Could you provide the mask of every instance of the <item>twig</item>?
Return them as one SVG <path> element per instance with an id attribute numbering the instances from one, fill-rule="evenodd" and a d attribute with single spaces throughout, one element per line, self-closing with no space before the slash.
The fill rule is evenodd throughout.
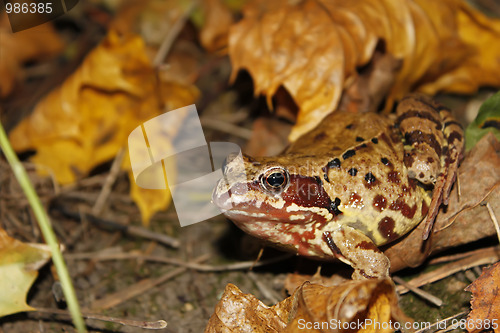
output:
<path id="1" fill-rule="evenodd" d="M 493 252 L 500 253 L 500 246 L 496 245 L 498 246 L 494 246 L 462 253 L 459 253 L 451 255 L 447 255 L 431 259 L 428 263 L 430 265 L 438 264 L 446 262 L 454 261 L 473 256 L 486 256 Z"/>
<path id="2" fill-rule="evenodd" d="M 234 136 L 242 138 L 247 140 L 251 139 L 252 131 L 246 128 L 235 125 L 228 122 L 223 121 L 206 117 L 202 117 L 201 122 L 202 126 L 230 134 Z"/>
<path id="3" fill-rule="evenodd" d="M 161 276 L 153 279 L 149 278 L 144 279 L 135 284 L 131 286 L 127 287 L 127 289 L 116 292 L 94 302 L 91 307 L 93 309 L 97 309 L 101 310 L 110 308 L 122 303 L 130 299 L 143 294 L 150 289 L 172 278 L 185 272 L 188 269 L 185 267 L 180 267 Z M 202 255 L 194 260 L 194 263 L 202 262 L 208 259 L 208 255 Z"/>
<path id="4" fill-rule="evenodd" d="M 61 205 L 56 208 L 67 216 L 81 221 L 83 215 L 88 219 L 88 221 L 99 227 L 103 228 L 107 228 L 125 233 L 131 235 L 148 239 L 157 241 L 158 242 L 177 249 L 180 245 L 180 241 L 174 238 L 167 235 L 157 233 L 142 227 L 125 225 L 112 221 L 97 217 L 87 212 L 74 212 Z"/>
<path id="5" fill-rule="evenodd" d="M 397 276 L 393 276 L 393 280 L 397 282 L 398 284 L 402 285 L 410 290 L 415 294 L 432 303 L 439 307 L 443 304 L 443 301 L 437 297 L 418 288 L 410 285 L 405 281 L 399 277 Z"/>
<path id="6" fill-rule="evenodd" d="M 180 18 L 176 20 L 167 33 L 158 50 L 153 61 L 153 66 L 157 68 L 161 65 L 163 61 L 169 52 L 175 40 L 184 26 L 192 12 L 197 4 L 197 1 L 192 1 L 187 9 L 182 13 Z"/>
<path id="7" fill-rule="evenodd" d="M 487 208 L 491 219 L 494 225 L 496 230 L 497 236 L 500 242 L 500 229 L 498 221 L 495 214 L 494 213 L 489 202 L 487 202 L 486 205 Z"/>
<path id="8" fill-rule="evenodd" d="M 120 169 L 123 159 L 125 151 L 122 146 L 118 152 L 113 162 L 109 173 L 105 181 L 97 199 L 94 205 L 91 210 L 93 214 L 97 216 L 101 213 L 105 203 L 107 200 L 111 192 L 113 184 L 114 184 L 119 173 Z"/>
<path id="9" fill-rule="evenodd" d="M 264 297 L 268 300 L 273 304 L 277 304 L 279 301 L 277 297 L 275 297 L 274 293 L 263 283 L 262 283 L 254 272 L 250 271 L 248 273 L 248 277 L 253 281 Z"/>
<path id="10" fill-rule="evenodd" d="M 140 328 L 145 329 L 162 329 L 167 327 L 167 322 L 164 320 L 160 320 L 151 322 L 143 321 L 132 320 L 120 318 L 111 317 L 97 314 L 85 313 L 81 313 L 85 319 L 93 319 L 110 322 L 117 323 L 126 326 L 131 326 Z M 44 308 L 36 308 L 36 312 L 45 313 L 53 315 L 64 316 L 69 317 L 70 315 L 67 311 L 58 309 Z"/>
<path id="11" fill-rule="evenodd" d="M 407 282 L 409 285 L 418 287 L 430 283 L 437 281 L 461 271 L 469 269 L 475 266 L 490 264 L 494 263 L 500 259 L 499 254 L 495 251 L 490 251 L 489 253 L 485 253 L 468 257 L 458 261 L 444 265 L 433 271 L 421 275 Z M 397 290 L 399 294 L 403 294 L 409 291 L 409 289 L 403 286 L 397 286 Z"/>
<path id="12" fill-rule="evenodd" d="M 109 254 L 101 252 L 92 252 L 90 253 L 80 253 L 66 254 L 65 257 L 68 260 L 92 260 L 99 261 L 116 260 L 133 259 L 158 262 L 175 265 L 200 271 L 207 272 L 212 272 L 227 271 L 247 269 L 251 267 L 258 267 L 278 262 L 290 258 L 293 254 L 287 254 L 255 263 L 255 261 L 246 261 L 233 264 L 215 266 L 199 264 L 192 262 L 186 262 L 171 258 L 156 256 L 151 256 L 134 253 L 121 253 Z"/>

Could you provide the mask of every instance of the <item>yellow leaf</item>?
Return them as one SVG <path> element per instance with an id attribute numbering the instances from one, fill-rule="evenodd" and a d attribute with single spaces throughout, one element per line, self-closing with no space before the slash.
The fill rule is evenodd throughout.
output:
<path id="1" fill-rule="evenodd" d="M 51 256 L 50 252 L 45 245 L 39 244 L 26 244 L 9 237 L 5 231 L 0 228 L 0 284 L 2 288 L 0 295 L 0 317 L 19 312 L 36 310 L 26 303 L 26 296 L 31 286 L 35 280 L 38 274 L 37 270 L 47 262 Z"/>
<path id="2" fill-rule="evenodd" d="M 131 34 L 120 36 L 111 30 L 102 43 L 88 55 L 78 70 L 57 89 L 53 91 L 38 104 L 31 116 L 23 120 L 10 134 L 10 139 L 16 152 L 36 148 L 36 154 L 32 159 L 38 164 L 46 166 L 53 171 L 58 182 L 66 184 L 84 176 L 97 165 L 112 159 L 121 148 L 126 146 L 128 136 L 132 130 L 145 121 L 167 111 L 192 104 L 198 96 L 198 90 L 191 84 L 179 82 L 172 78 L 158 80 L 158 76 L 147 55 L 145 44 L 139 36 Z M 158 195 L 158 191 L 137 189 L 132 181 L 132 194 L 141 209 L 143 222 L 147 223 L 154 212 L 167 208 L 171 195 L 167 192 Z"/>

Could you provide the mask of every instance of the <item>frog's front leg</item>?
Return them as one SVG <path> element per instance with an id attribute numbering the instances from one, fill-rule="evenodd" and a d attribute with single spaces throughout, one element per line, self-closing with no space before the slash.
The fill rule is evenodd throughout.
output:
<path id="1" fill-rule="evenodd" d="M 352 278 L 356 280 L 362 279 L 377 278 L 385 277 L 389 275 L 390 262 L 383 252 L 379 250 L 372 240 L 362 233 L 355 229 L 347 226 L 344 226 L 332 232 L 325 232 L 323 236 L 329 247 L 337 258 L 354 268 L 354 272 Z"/>

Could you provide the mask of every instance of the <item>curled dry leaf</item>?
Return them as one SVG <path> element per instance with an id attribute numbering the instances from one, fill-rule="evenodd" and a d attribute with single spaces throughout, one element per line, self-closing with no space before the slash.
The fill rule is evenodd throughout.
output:
<path id="1" fill-rule="evenodd" d="M 268 307 L 252 295 L 243 293 L 239 288 L 232 284 L 228 284 L 209 321 L 205 329 L 205 333 L 214 332 L 253 332 L 257 333 L 262 332 L 281 332 L 286 326 L 288 319 L 288 315 L 292 307 L 291 298 L 288 298 L 272 307 Z"/>
<path id="2" fill-rule="evenodd" d="M 5 97 L 12 91 L 15 85 L 15 81 L 19 78 L 22 65 L 28 61 L 38 61 L 52 57 L 60 53 L 63 48 L 63 42 L 50 23 L 43 24 L 14 34 L 11 30 L 6 12 L 0 14 L 0 97 Z"/>
<path id="3" fill-rule="evenodd" d="M 430 240 L 423 242 L 422 237 L 424 224 L 422 223 L 404 238 L 392 244 L 384 251 L 391 261 L 391 270 L 396 271 L 406 267 L 414 267 L 419 265 L 431 254 L 453 247 L 469 243 L 496 234 L 495 228 L 487 209 L 482 203 L 487 201 L 491 206 L 496 216 L 500 216 L 500 160 L 500 143 L 492 133 L 487 133 L 467 155 L 459 169 L 458 176 L 461 192 L 460 199 L 457 190 L 457 182 L 451 194 L 447 211 L 441 211 L 437 216 Z"/>
<path id="4" fill-rule="evenodd" d="M 243 293 L 234 285 L 228 284 L 221 300 L 217 305 L 205 332 L 342 332 L 393 332 L 394 326 L 389 323 L 396 321 L 408 321 L 397 306 L 397 297 L 392 281 L 388 278 L 357 281 L 348 281 L 334 287 L 327 287 L 306 282 L 295 291 L 293 295 L 281 302 L 271 307 L 267 307 L 252 295 Z"/>
<path id="5" fill-rule="evenodd" d="M 483 270 L 482 274 L 471 284 L 465 290 L 472 293 L 472 297 L 471 306 L 472 310 L 467 319 L 467 329 L 469 333 L 477 333 L 486 330 L 494 329 L 495 333 L 500 332 L 500 291 L 499 287 L 500 283 L 500 262 L 496 262 L 492 267 Z"/>
<path id="6" fill-rule="evenodd" d="M 10 139 L 16 152 L 34 148 L 37 152 L 32 161 L 51 169 L 60 183 L 70 183 L 85 175 L 94 167 L 113 158 L 121 147 L 125 147 L 129 133 L 144 121 L 169 110 L 192 104 L 197 97 L 198 91 L 194 86 L 172 81 L 159 81 L 147 55 L 144 42 L 140 37 L 131 34 L 120 36 L 111 30 L 103 42 L 89 54 L 76 72 L 66 80 L 63 84 L 40 101 L 31 115 L 20 123 L 10 134 Z M 143 221 L 146 222 L 155 210 L 148 209 L 161 207 L 165 209 L 170 201 L 170 192 L 162 190 L 152 190 L 132 189 L 133 193 L 154 191 L 154 195 L 148 194 L 142 199 L 148 200 L 148 204 L 140 204 Z M 130 170 L 129 162 L 124 169 Z M 132 181 L 132 187 L 137 186 Z"/>
<path id="7" fill-rule="evenodd" d="M 27 244 L 19 241 L 8 236 L 5 230 L 0 228 L 0 278 L 2 289 L 0 296 L 0 317 L 19 312 L 36 310 L 26 303 L 26 297 L 29 290 L 38 275 L 38 269 L 46 263 L 50 258 L 51 254 L 46 245 L 40 244 Z"/>
<path id="8" fill-rule="evenodd" d="M 293 140 L 314 127 L 329 113 L 337 107 L 343 90 L 357 78 L 357 68 L 369 64 L 378 45 L 396 59 L 402 60 L 402 66 L 398 71 L 388 99 L 388 106 L 412 89 L 432 94 L 439 90 L 459 92 L 471 92 L 481 85 L 500 86 L 499 60 L 500 56 L 500 21 L 488 18 L 459 0 L 434 1 L 430 0 L 405 1 L 385 0 L 375 2 L 363 0 L 347 1 L 304 0 L 296 1 L 281 0 L 277 1 L 256 0 L 249 3 L 244 10 L 244 18 L 231 28 L 229 39 L 229 53 L 233 66 L 233 76 L 241 69 L 247 69 L 253 78 L 256 93 L 263 93 L 270 99 L 280 86 L 285 87 L 294 99 L 300 110 L 296 125 L 289 137 Z"/>

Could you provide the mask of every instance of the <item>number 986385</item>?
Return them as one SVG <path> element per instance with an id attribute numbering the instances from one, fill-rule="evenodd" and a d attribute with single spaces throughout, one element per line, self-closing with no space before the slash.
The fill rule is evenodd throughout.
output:
<path id="1" fill-rule="evenodd" d="M 23 13 L 28 14 L 41 14 L 45 13 L 48 14 L 52 13 L 52 3 L 50 2 L 28 3 L 30 2 L 22 3 L 16 2 L 14 3 L 6 2 L 5 5 L 6 12 L 9 14 L 13 13 L 15 14 L 19 14 Z"/>

